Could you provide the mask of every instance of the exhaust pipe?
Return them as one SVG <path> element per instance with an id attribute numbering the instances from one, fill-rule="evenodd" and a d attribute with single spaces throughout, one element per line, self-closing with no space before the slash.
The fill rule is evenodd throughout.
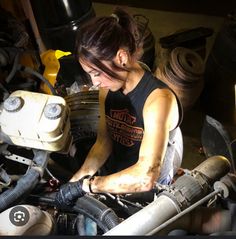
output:
<path id="1" fill-rule="evenodd" d="M 104 234 L 102 235 L 146 235 L 155 233 L 155 228 L 156 228 L 166 221 L 197 202 L 202 203 L 206 200 L 208 200 L 217 194 L 222 190 L 218 187 L 212 194 L 212 189 L 213 183 L 227 174 L 230 170 L 230 163 L 224 156 L 213 156 L 203 162 L 188 174 L 181 176 L 166 190 L 159 194 L 157 199 L 141 210 L 131 216 Z M 211 193 L 207 195 L 210 191 Z"/>

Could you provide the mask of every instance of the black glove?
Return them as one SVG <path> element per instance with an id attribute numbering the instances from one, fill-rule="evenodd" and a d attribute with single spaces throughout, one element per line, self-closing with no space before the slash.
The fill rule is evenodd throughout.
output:
<path id="1" fill-rule="evenodd" d="M 85 177 L 84 177 L 79 180 L 80 181 L 73 182 L 69 182 L 61 186 L 55 198 L 56 205 L 61 206 L 69 206 L 74 204 L 77 199 L 85 195 L 86 192 L 82 189 L 82 184 Z"/>

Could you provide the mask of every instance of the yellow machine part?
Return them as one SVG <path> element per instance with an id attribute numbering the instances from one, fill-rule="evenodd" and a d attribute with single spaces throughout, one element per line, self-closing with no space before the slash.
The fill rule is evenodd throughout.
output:
<path id="1" fill-rule="evenodd" d="M 72 53 L 70 52 L 64 52 L 60 50 L 53 50 L 51 49 L 44 52 L 40 55 L 42 63 L 45 67 L 44 73 L 43 74 L 44 78 L 45 78 L 49 81 L 52 86 L 55 86 L 57 75 L 59 71 L 60 67 L 60 64 L 59 59 L 64 56 L 70 55 Z M 46 84 L 42 82 L 40 86 L 40 90 L 44 93 L 48 94 L 52 94 L 49 88 Z"/>

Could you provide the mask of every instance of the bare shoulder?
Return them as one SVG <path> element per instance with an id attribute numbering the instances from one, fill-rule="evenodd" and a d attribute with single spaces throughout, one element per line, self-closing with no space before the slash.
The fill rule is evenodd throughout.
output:
<path id="1" fill-rule="evenodd" d="M 176 98 L 174 94 L 171 90 L 164 88 L 166 89 L 159 89 L 159 88 L 152 91 L 152 92 L 148 97 L 145 104 L 147 106 L 153 104 L 159 104 L 160 102 L 168 104 L 177 104 Z"/>
<path id="2" fill-rule="evenodd" d="M 178 106 L 176 98 L 174 94 L 171 90 L 167 89 L 155 89 L 148 97 L 145 103 L 143 111 L 144 117 L 144 118 L 149 119 L 155 119 L 162 122 L 164 121 L 169 122 L 169 126 L 171 130 L 172 129 L 177 125 L 179 117 L 179 113 Z"/>

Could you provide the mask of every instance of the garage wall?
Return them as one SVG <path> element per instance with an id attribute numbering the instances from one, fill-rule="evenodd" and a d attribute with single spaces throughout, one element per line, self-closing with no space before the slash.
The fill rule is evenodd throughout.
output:
<path id="1" fill-rule="evenodd" d="M 222 0 L 218 1 L 214 0 L 153 0 L 116 0 L 93 0 L 93 2 L 107 3 L 111 4 L 120 5 L 126 5 L 130 7 L 134 7 L 151 9 L 167 11 L 182 12 L 194 13 L 210 15 L 217 16 L 224 16 L 226 15 L 234 9 L 235 11 L 236 9 L 236 1 L 234 0 Z"/>

